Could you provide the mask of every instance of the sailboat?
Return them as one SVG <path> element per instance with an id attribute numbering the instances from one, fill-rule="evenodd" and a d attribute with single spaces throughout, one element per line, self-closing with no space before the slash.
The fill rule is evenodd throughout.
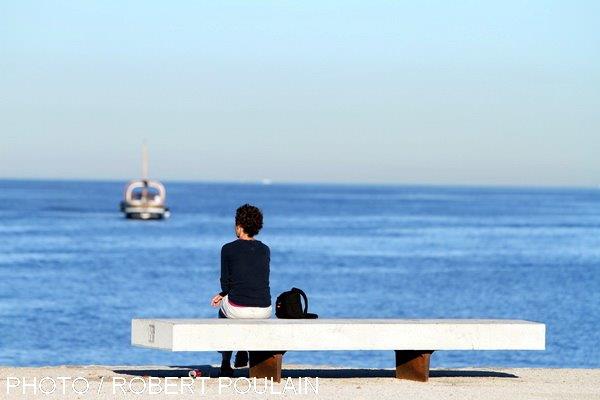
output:
<path id="1" fill-rule="evenodd" d="M 144 144 L 142 150 L 142 178 L 137 180 L 131 180 L 126 186 L 124 192 L 124 199 L 120 204 L 120 208 L 126 218 L 131 219 L 151 220 L 168 218 L 170 214 L 169 208 L 166 205 L 166 190 L 163 184 L 158 181 L 149 179 L 148 176 L 148 153 L 146 144 Z"/>

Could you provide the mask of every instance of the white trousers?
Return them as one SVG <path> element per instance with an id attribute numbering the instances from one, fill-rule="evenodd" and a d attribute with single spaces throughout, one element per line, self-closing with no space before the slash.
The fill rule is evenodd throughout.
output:
<path id="1" fill-rule="evenodd" d="M 221 310 L 227 318 L 236 319 L 267 319 L 271 317 L 272 311 L 272 306 L 266 307 L 257 307 L 235 306 L 230 303 L 227 295 L 222 299 L 221 306 Z"/>

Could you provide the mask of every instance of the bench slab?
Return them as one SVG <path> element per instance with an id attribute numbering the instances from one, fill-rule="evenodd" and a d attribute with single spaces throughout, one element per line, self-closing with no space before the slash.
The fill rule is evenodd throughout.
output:
<path id="1" fill-rule="evenodd" d="M 295 320 L 268 319 L 256 320 L 212 319 L 136 319 L 132 319 L 131 343 L 136 346 L 173 351 L 216 351 L 239 350 L 259 351 L 282 350 L 289 351 L 350 350 L 545 350 L 545 324 L 520 320 L 462 319 L 341 319 Z"/>

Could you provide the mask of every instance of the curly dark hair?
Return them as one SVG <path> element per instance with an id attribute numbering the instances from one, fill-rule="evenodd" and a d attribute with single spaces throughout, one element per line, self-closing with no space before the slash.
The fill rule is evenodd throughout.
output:
<path id="1" fill-rule="evenodd" d="M 251 237 L 253 237 L 258 234 L 260 230 L 263 226 L 263 215 L 260 209 L 256 207 L 249 204 L 244 204 L 236 210 L 235 222 L 236 226 L 241 226 L 246 234 Z"/>

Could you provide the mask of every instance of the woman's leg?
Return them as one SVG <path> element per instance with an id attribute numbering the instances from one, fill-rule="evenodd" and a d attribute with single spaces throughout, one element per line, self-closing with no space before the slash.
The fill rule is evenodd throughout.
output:
<path id="1" fill-rule="evenodd" d="M 249 359 L 247 351 L 237 351 L 234 363 L 234 368 L 239 368 L 246 367 L 248 363 L 248 359 Z M 232 354 L 231 350 L 227 352 L 221 352 L 223 357 L 222 365 L 229 366 L 231 361 Z M 219 310 L 219 318 L 227 318 L 220 308 Z"/>
<path id="2" fill-rule="evenodd" d="M 222 358 L 221 369 L 221 376 L 230 376 L 233 374 L 233 370 L 231 367 L 231 363 L 232 351 L 221 351 Z M 218 314 L 219 318 L 227 318 L 227 316 L 223 313 L 221 309 L 219 309 L 219 313 Z"/>
<path id="3" fill-rule="evenodd" d="M 249 356 L 247 351 L 237 351 L 235 359 L 234 366 L 236 368 L 242 368 L 247 366 L 248 364 Z"/>

